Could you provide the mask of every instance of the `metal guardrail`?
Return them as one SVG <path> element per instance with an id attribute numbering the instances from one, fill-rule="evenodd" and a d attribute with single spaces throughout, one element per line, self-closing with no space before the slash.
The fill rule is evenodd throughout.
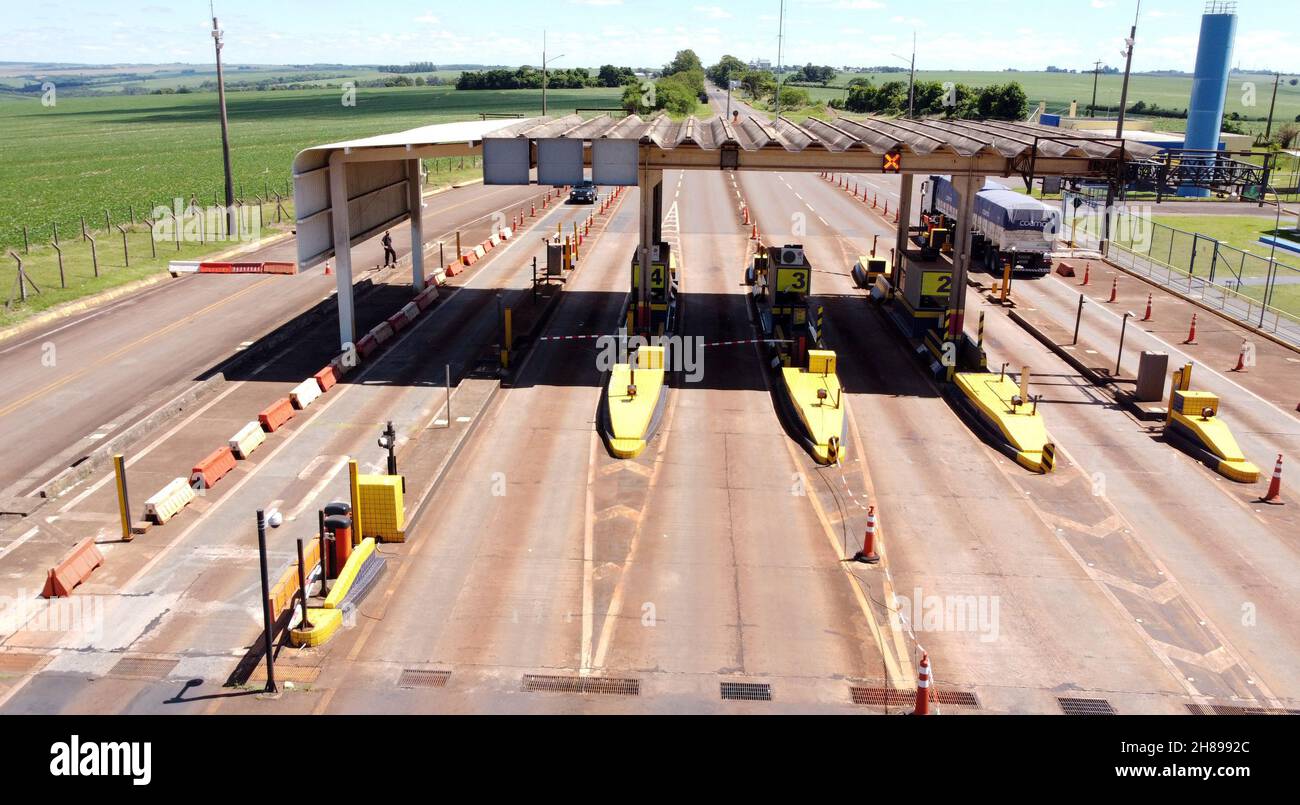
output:
<path id="1" fill-rule="evenodd" d="M 1222 284 L 1214 282 L 1112 242 L 1106 252 L 1107 260 L 1201 303 L 1226 315 L 1294 345 L 1300 346 L 1300 318 L 1287 312 L 1265 304 Z"/>

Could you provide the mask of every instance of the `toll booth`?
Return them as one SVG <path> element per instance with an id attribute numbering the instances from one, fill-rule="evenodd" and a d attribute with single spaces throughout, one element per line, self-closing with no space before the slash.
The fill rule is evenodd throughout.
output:
<path id="1" fill-rule="evenodd" d="M 752 281 L 751 298 L 755 305 L 762 330 L 767 337 L 782 341 L 793 341 L 794 350 L 788 349 L 789 345 L 777 345 L 783 363 L 801 362 L 809 337 L 814 335 L 809 326 L 809 303 L 813 270 L 801 244 L 765 247 L 755 255 L 752 269 L 747 271 L 746 282 Z M 803 347 L 798 346 L 802 339 Z"/>
<path id="2" fill-rule="evenodd" d="M 650 254 L 649 289 L 650 310 L 649 333 L 658 334 L 672 331 L 676 323 L 676 308 L 678 297 L 679 278 L 675 254 L 667 242 L 659 242 L 651 247 Z M 638 297 L 640 289 L 639 284 L 641 272 L 639 258 L 635 255 L 631 261 L 631 286 L 633 299 Z"/>
<path id="3" fill-rule="evenodd" d="M 941 329 L 948 306 L 953 280 L 952 264 L 937 255 L 931 259 L 925 259 L 925 254 L 919 251 L 902 254 L 898 287 L 896 312 L 905 333 L 914 338 L 923 338 L 927 331 Z"/>

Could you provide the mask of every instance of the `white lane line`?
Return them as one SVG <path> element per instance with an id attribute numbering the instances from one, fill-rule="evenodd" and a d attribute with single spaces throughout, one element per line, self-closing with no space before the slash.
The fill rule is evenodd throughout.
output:
<path id="1" fill-rule="evenodd" d="M 290 521 L 296 520 L 297 516 L 307 507 L 342 470 L 347 464 L 348 458 L 344 456 L 337 459 L 325 475 L 321 478 L 292 510 L 285 514 L 285 520 Z"/>
<path id="2" fill-rule="evenodd" d="M 0 553 L 7 551 L 12 551 L 39 533 L 39 526 L 34 526 L 22 535 L 7 545 L 0 548 Z"/>

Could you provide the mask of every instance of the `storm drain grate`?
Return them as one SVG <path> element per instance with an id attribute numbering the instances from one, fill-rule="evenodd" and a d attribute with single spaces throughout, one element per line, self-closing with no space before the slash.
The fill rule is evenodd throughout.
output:
<path id="1" fill-rule="evenodd" d="M 763 683 L 730 682 L 720 682 L 720 692 L 722 700 L 757 701 L 772 701 L 771 684 Z"/>
<path id="2" fill-rule="evenodd" d="M 404 669 L 399 678 L 397 684 L 401 688 L 440 688 L 445 686 L 452 672 L 445 670 L 415 669 Z"/>
<path id="3" fill-rule="evenodd" d="M 1185 706 L 1192 715 L 1214 715 L 1235 716 L 1258 715 L 1300 715 L 1300 710 L 1275 708 L 1254 707 L 1238 705 L 1200 704 L 1189 703 Z"/>
<path id="4" fill-rule="evenodd" d="M 969 708 L 977 709 L 981 706 L 977 697 L 973 692 L 967 691 L 938 689 L 935 694 L 937 699 L 940 704 L 956 707 Z"/>
<path id="5" fill-rule="evenodd" d="M 298 684 L 313 684 L 321 673 L 321 668 L 317 666 L 297 666 L 285 664 L 276 664 L 274 669 L 277 683 L 292 682 Z M 246 681 L 251 682 L 266 682 L 266 665 L 262 663 L 253 670 Z"/>
<path id="6" fill-rule="evenodd" d="M 162 679 L 178 664 L 178 660 L 149 658 L 123 657 L 113 667 L 108 674 L 115 676 L 154 679 Z"/>
<path id="7" fill-rule="evenodd" d="M 1058 702 L 1063 712 L 1068 715 L 1116 715 L 1116 712 L 1108 701 L 1104 699 L 1088 698 L 1058 697 Z"/>
<path id="8" fill-rule="evenodd" d="M 915 704 L 915 691 L 891 688 L 851 686 L 850 692 L 853 703 L 860 705 L 882 707 L 901 707 Z"/>
<path id="9" fill-rule="evenodd" d="M 915 690 L 878 687 L 850 686 L 851 698 L 854 704 L 879 707 L 909 707 L 915 704 Z M 947 706 L 977 709 L 981 707 L 977 696 L 972 692 L 967 691 L 938 689 L 934 692 L 932 700 Z"/>
<path id="10" fill-rule="evenodd" d="M 523 690 L 527 692 L 549 692 L 611 695 L 640 696 L 640 684 L 639 679 L 542 675 L 523 675 Z"/>

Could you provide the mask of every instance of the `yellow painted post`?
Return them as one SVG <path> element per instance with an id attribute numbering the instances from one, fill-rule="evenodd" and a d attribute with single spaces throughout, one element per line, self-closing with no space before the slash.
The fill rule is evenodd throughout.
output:
<path id="1" fill-rule="evenodd" d="M 578 259 L 578 252 L 580 241 L 577 221 L 573 222 L 573 235 L 574 253 L 575 259 Z"/>
<path id="2" fill-rule="evenodd" d="M 1019 390 L 1021 399 L 1024 401 L 1029 401 L 1029 393 L 1028 393 L 1030 377 L 1030 367 L 1026 365 L 1022 367 L 1020 375 L 1020 385 Z"/>
<path id="3" fill-rule="evenodd" d="M 1011 282 L 1012 268 L 1012 264 L 1008 261 L 1004 267 L 1001 295 L 1001 303 L 1005 305 L 1008 300 Z"/>
<path id="4" fill-rule="evenodd" d="M 459 230 L 456 233 L 456 252 L 457 256 L 455 260 L 460 261 L 462 257 L 461 234 Z"/>
<path id="5" fill-rule="evenodd" d="M 348 463 L 349 473 L 350 497 L 353 523 L 352 532 L 352 541 L 353 547 L 359 545 L 362 539 L 362 524 L 360 506 L 359 474 L 358 463 L 355 459 L 350 459 Z"/>
<path id="6" fill-rule="evenodd" d="M 1173 371 L 1170 386 L 1170 393 L 1166 415 L 1166 424 L 1171 423 L 1174 407 L 1174 401 L 1176 392 L 1181 390 L 1182 377 L 1184 369 L 1180 368 Z"/>
<path id="7" fill-rule="evenodd" d="M 131 530 L 129 501 L 124 457 L 120 454 L 116 454 L 113 458 L 117 492 L 118 496 L 119 510 L 123 541 L 131 541 L 133 537 Z"/>
<path id="8" fill-rule="evenodd" d="M 503 342 L 501 346 L 501 366 L 504 370 L 509 368 L 509 359 L 511 348 L 513 342 L 512 335 L 512 309 L 508 307 L 504 309 L 504 335 Z"/>

